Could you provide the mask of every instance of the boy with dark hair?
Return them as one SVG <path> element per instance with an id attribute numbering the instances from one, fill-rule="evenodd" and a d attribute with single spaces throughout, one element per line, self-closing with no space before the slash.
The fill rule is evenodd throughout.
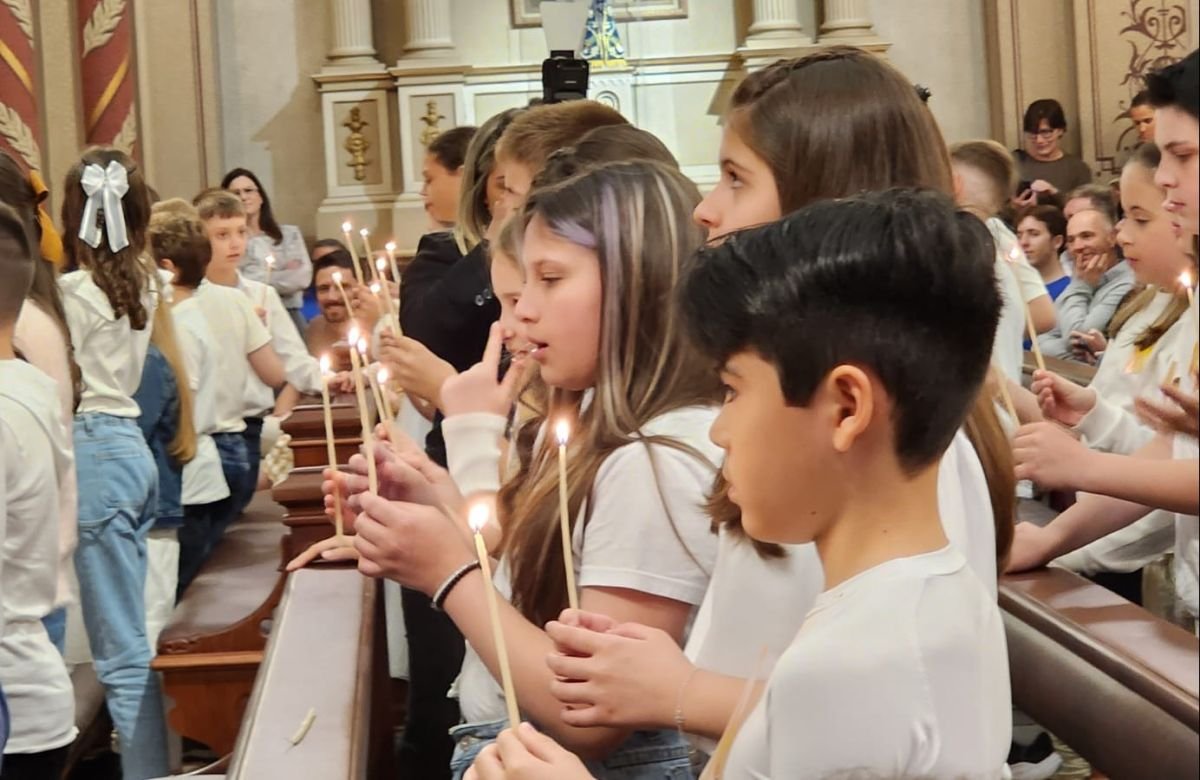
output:
<path id="1" fill-rule="evenodd" d="M 69 748 L 76 735 L 72 686 L 62 657 L 51 642 L 42 620 L 55 609 L 59 555 L 57 523 L 53 521 L 59 499 L 59 487 L 71 461 L 66 449 L 67 434 L 57 405 L 58 393 L 54 380 L 17 356 L 12 344 L 15 324 L 33 278 L 35 261 L 30 252 L 37 246 L 14 210 L 0 205 L 0 312 L 0 461 L 5 467 L 0 473 L 0 661 L 0 675 L 11 720 L 11 733 L 3 749 L 4 777 L 25 778 L 59 777 L 64 769 Z"/>
<path id="2" fill-rule="evenodd" d="M 766 227 L 746 231 L 702 255 L 680 290 L 684 317 L 700 348 L 720 364 L 728 396 L 711 436 L 727 452 L 723 469 L 748 534 L 761 541 L 816 544 L 827 588 L 776 666 L 759 705 L 750 716 L 730 753 L 726 776 L 828 777 L 850 770 L 872 776 L 999 777 L 1010 745 L 1011 713 L 1004 631 L 996 603 L 947 539 L 937 512 L 937 462 L 965 418 L 987 372 L 1001 303 L 992 271 L 994 248 L 985 226 L 941 195 L 921 190 L 894 190 L 815 204 Z"/>

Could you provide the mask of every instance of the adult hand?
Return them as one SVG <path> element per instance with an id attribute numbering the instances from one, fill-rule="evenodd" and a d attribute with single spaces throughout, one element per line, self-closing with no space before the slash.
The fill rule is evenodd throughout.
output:
<path id="1" fill-rule="evenodd" d="M 1032 188 L 1028 188 L 1019 194 L 1013 197 L 1012 201 L 1015 207 L 1019 209 L 1037 204 L 1037 194 Z"/>
<path id="2" fill-rule="evenodd" d="M 377 296 L 371 291 L 367 285 L 354 284 L 348 290 L 349 295 L 353 309 L 353 315 L 364 327 L 367 332 L 363 333 L 362 337 L 369 339 L 371 330 L 381 315 L 382 311 L 381 304 Z"/>
<path id="3" fill-rule="evenodd" d="M 447 417 L 455 415 L 479 412 L 507 415 L 511 407 L 517 391 L 521 386 L 522 377 L 528 369 L 529 361 L 514 358 L 513 362 L 502 380 L 498 380 L 503 338 L 501 326 L 497 321 L 491 325 L 488 342 L 481 361 L 463 373 L 448 378 L 440 388 L 441 408 Z"/>
<path id="4" fill-rule="evenodd" d="M 1135 404 L 1138 415 L 1151 426 L 1161 431 L 1178 433 L 1200 439 L 1200 390 L 1188 394 L 1172 382 L 1162 386 L 1162 392 L 1170 400 L 1160 401 L 1145 397 L 1136 399 Z"/>
<path id="5" fill-rule="evenodd" d="M 1074 270 L 1074 278 L 1082 281 L 1094 288 L 1098 287 L 1106 270 L 1105 265 L 1106 259 L 1104 255 L 1095 255 L 1077 260 Z"/>
<path id="6" fill-rule="evenodd" d="M 441 509 L 412 503 L 391 501 L 368 493 L 358 497 L 363 510 L 357 519 L 354 543 L 359 555 L 359 571 L 366 576 L 388 578 L 430 596 L 457 569 L 476 558 L 464 529 L 444 514 Z"/>
<path id="7" fill-rule="evenodd" d="M 1032 181 L 1030 188 L 1034 193 L 1041 194 L 1052 195 L 1058 192 L 1057 188 L 1049 182 L 1043 179 L 1037 179 Z"/>
<path id="8" fill-rule="evenodd" d="M 1006 572 L 1015 573 L 1038 568 L 1045 566 L 1052 557 L 1053 543 L 1053 533 L 1047 529 L 1028 522 L 1019 522 L 1014 528 L 1014 536 L 1006 567 Z"/>
<path id="9" fill-rule="evenodd" d="M 386 330 L 381 336 L 380 358 L 388 367 L 392 377 L 409 393 L 437 403 L 441 387 L 446 380 L 456 375 L 454 368 L 446 361 L 438 357 L 419 341 L 403 336 L 398 337 Z"/>
<path id="10" fill-rule="evenodd" d="M 1016 465 L 1015 474 L 1017 479 L 1028 479 L 1044 489 L 1072 489 L 1080 487 L 1080 477 L 1086 470 L 1093 452 L 1057 424 L 1048 422 L 1039 422 L 1023 426 L 1018 430 L 1013 442 L 1013 454 Z"/>
<path id="11" fill-rule="evenodd" d="M 547 634 L 555 643 L 558 651 L 547 656 L 547 664 L 557 678 L 550 686 L 550 692 L 565 705 L 561 715 L 563 722 L 575 727 L 612 726 L 635 728 L 663 728 L 672 723 L 679 693 L 694 668 L 673 638 L 665 631 L 635 623 L 619 624 L 603 633 L 552 620 L 546 627 Z"/>
<path id="12" fill-rule="evenodd" d="M 529 723 L 521 723 L 516 730 L 508 729 L 501 732 L 495 743 L 486 747 L 479 755 L 465 776 L 465 780 L 594 780 L 579 758 L 558 744 L 551 738 L 538 732 Z"/>
<path id="13" fill-rule="evenodd" d="M 1055 420 L 1065 425 L 1072 426 L 1076 425 L 1095 407 L 1097 395 L 1094 389 L 1082 387 L 1052 372 L 1039 369 L 1033 372 L 1030 390 L 1036 397 L 1043 414 L 1048 420 Z"/>
<path id="14" fill-rule="evenodd" d="M 335 535 L 319 541 L 311 545 L 303 552 L 291 560 L 286 567 L 287 572 L 294 571 L 304 567 L 319 558 L 324 562 L 336 562 L 352 560 L 357 560 L 358 554 L 353 544 L 352 537 L 344 535 L 340 537 Z"/>
<path id="15" fill-rule="evenodd" d="M 1070 331 L 1069 338 L 1073 345 L 1078 344 L 1084 349 L 1093 354 L 1103 353 L 1107 345 L 1107 340 L 1103 333 L 1095 329 L 1090 329 L 1085 332 L 1077 331 Z"/>

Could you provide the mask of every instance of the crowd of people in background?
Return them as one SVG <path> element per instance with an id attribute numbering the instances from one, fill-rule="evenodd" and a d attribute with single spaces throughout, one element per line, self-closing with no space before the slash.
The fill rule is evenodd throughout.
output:
<path id="1" fill-rule="evenodd" d="M 120 746 L 125 780 L 168 775 L 168 736 L 153 659 L 158 635 L 232 523 L 291 466 L 280 421 L 325 381 L 317 358 L 346 354 L 355 330 L 369 341 L 368 360 L 387 369 L 400 423 L 323 484 L 331 512 L 338 492 L 352 536 L 322 542 L 296 560 L 357 559 L 360 572 L 400 583 L 411 679 L 400 776 L 474 778 L 694 777 L 712 760 L 727 777 L 823 777 L 853 769 L 882 777 L 1003 777 L 1006 764 L 1055 767 L 1051 748 L 1015 736 L 997 576 L 1056 562 L 1197 631 L 1197 256 L 1198 53 L 1151 75 L 1128 109 L 1133 142 L 1114 181 L 1097 182 L 1086 162 L 1062 149 L 1068 118 L 1057 100 L 1034 100 L 1023 116 L 1024 147 L 1014 151 L 986 138 L 947 145 L 921 91 L 888 63 L 858 49 L 836 47 L 754 71 L 734 90 L 723 123 L 717 183 L 702 196 L 665 144 L 606 105 L 586 100 L 513 109 L 433 138 L 421 166 L 429 227 L 398 279 L 385 264 L 379 292 L 356 280 L 376 263 L 333 237 L 308 243 L 298 226 L 279 223 L 262 179 L 235 167 L 213 188 L 160 201 L 134 159 L 112 148 L 89 148 L 65 176 L 58 232 L 40 207 L 45 195 L 10 156 L 0 154 L 0 681 L 8 713 L 1 779 L 60 777 L 77 730 L 64 652 L 69 610 L 77 608 Z M 1014 521 L 1017 478 L 1043 491 L 1079 491 L 1079 500 L 1044 528 Z M 499 658 L 482 592 L 494 585 L 503 598 L 501 620 L 522 717 L 538 726 L 508 729 Z M 486 545 L 498 564 L 489 583 L 462 538 L 468 506 L 487 507 Z M 1023 382 L 1026 349 L 1096 368 L 1087 388 L 1041 367 Z M 568 420 L 567 551 L 559 543 L 559 470 L 550 432 Z M 379 494 L 367 492 L 367 458 L 379 463 Z"/>

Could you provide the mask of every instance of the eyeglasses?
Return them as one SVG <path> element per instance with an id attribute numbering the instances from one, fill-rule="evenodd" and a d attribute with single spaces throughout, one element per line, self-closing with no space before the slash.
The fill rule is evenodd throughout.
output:
<path id="1" fill-rule="evenodd" d="M 1058 130 L 1057 128 L 1046 128 L 1034 132 L 1026 131 L 1025 135 L 1031 138 L 1035 138 L 1043 140 L 1050 140 Z"/>

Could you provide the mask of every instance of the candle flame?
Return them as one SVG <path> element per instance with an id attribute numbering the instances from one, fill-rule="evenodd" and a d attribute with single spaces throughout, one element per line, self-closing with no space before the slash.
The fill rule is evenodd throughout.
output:
<path id="1" fill-rule="evenodd" d="M 383 271 L 386 269 L 387 262 L 385 258 L 380 257 L 376 259 L 376 266 L 378 270 Z"/>
<path id="2" fill-rule="evenodd" d="M 270 254 L 268 254 L 265 259 L 266 264 L 270 267 L 272 267 L 276 264 L 276 260 L 274 256 Z"/>
<path id="3" fill-rule="evenodd" d="M 343 276 L 341 271 L 334 271 L 332 275 L 332 279 L 336 285 L 341 286 L 343 280 Z"/>
<path id="4" fill-rule="evenodd" d="M 319 360 L 321 374 L 325 374 L 330 373 L 331 363 L 330 357 L 326 354 L 322 354 Z"/>
<path id="5" fill-rule="evenodd" d="M 570 425 L 565 419 L 557 421 L 555 428 L 556 435 L 559 446 L 566 446 L 568 442 L 570 433 Z"/>
<path id="6" fill-rule="evenodd" d="M 372 293 L 377 295 L 381 292 L 381 288 L 378 282 L 372 282 L 369 288 Z"/>
<path id="7" fill-rule="evenodd" d="M 394 241 L 390 241 L 385 244 L 385 248 L 389 253 L 395 251 L 397 245 Z"/>
<path id="8" fill-rule="evenodd" d="M 1009 254 L 1009 258 L 1010 262 L 1017 262 L 1020 260 L 1022 253 L 1018 246 L 1014 245 L 1011 249 Z"/>
<path id="9" fill-rule="evenodd" d="M 345 233 L 349 233 L 352 228 L 352 224 L 348 221 L 344 221 L 342 224 L 342 231 Z"/>
<path id="10" fill-rule="evenodd" d="M 1179 275 L 1179 283 L 1185 288 L 1191 288 L 1193 285 L 1192 277 L 1190 272 L 1185 270 Z"/>
<path id="11" fill-rule="evenodd" d="M 360 338 L 359 331 L 357 326 L 352 326 L 347 333 L 347 341 L 351 344 L 356 344 Z"/>
<path id="12" fill-rule="evenodd" d="M 369 230 L 365 227 L 359 230 L 359 232 L 361 236 L 365 238 L 369 235 Z"/>
<path id="13" fill-rule="evenodd" d="M 389 372 L 387 368 L 381 366 L 377 371 L 377 381 L 381 384 L 385 384 L 389 381 L 390 376 Z"/>
<path id="14" fill-rule="evenodd" d="M 483 503 L 478 503 L 471 506 L 468 516 L 468 524 L 474 533 L 479 533 L 488 523 L 490 512 L 488 506 Z"/>
<path id="15" fill-rule="evenodd" d="M 357 342 L 357 348 L 360 354 L 364 356 L 367 354 L 367 342 L 365 338 L 359 338 Z"/>

